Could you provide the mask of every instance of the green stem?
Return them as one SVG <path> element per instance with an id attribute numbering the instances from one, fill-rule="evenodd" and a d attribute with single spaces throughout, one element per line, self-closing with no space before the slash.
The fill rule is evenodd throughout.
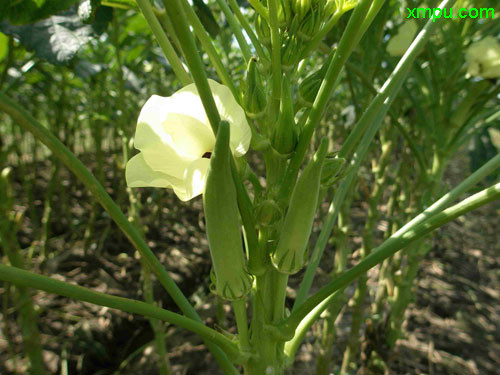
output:
<path id="1" fill-rule="evenodd" d="M 424 255 L 419 253 L 426 247 L 429 247 L 423 240 L 415 242 L 409 249 L 405 267 L 401 280 L 394 289 L 394 295 L 390 303 L 391 307 L 386 336 L 386 341 L 389 351 L 393 349 L 397 341 L 401 336 L 403 323 L 406 309 L 411 301 L 413 295 L 412 290 L 413 284 L 418 272 L 421 260 Z"/>
<path id="2" fill-rule="evenodd" d="M 274 288 L 275 292 L 273 300 L 273 323 L 277 323 L 281 321 L 284 317 L 284 311 L 286 295 L 286 289 L 288 281 L 288 274 L 283 274 L 273 270 L 273 278 L 272 287 Z"/>
<path id="3" fill-rule="evenodd" d="M 202 61 L 198 53 L 194 39 L 190 31 L 181 3 L 182 0 L 169 0 L 164 3 L 182 46 L 184 54 L 192 75 L 214 134 L 217 134 L 218 125 L 220 121 L 220 117 L 208 83 L 207 78 Z M 234 160 L 231 157 L 231 169 L 237 192 L 240 212 L 249 244 L 252 250 L 256 249 L 257 243 L 257 235 L 255 229 L 254 220 L 252 214 L 252 205 L 245 187 L 239 178 Z"/>
<path id="4" fill-rule="evenodd" d="M 312 326 L 319 318 L 324 310 L 332 304 L 344 291 L 345 287 L 343 287 L 334 292 L 322 301 L 316 306 L 302 319 L 298 325 L 295 330 L 295 334 L 292 340 L 286 342 L 284 351 L 287 358 L 288 363 L 292 362 L 298 349 L 306 334 Z M 344 299 L 340 298 L 340 302 Z"/>
<path id="5" fill-rule="evenodd" d="M 369 207 L 363 233 L 363 244 L 361 250 L 361 260 L 367 257 L 370 253 L 373 247 L 373 239 L 375 226 L 378 218 L 378 206 L 384 190 L 383 188 L 387 177 L 386 171 L 392 152 L 392 141 L 390 140 L 382 140 L 382 152 L 377 164 L 373 168 L 375 173 L 374 180 L 374 187 L 368 201 Z M 352 312 L 352 319 L 347 346 L 344 355 L 341 370 L 341 374 L 345 374 L 358 353 L 360 345 L 360 329 L 364 319 L 364 306 L 368 285 L 368 275 L 364 274 L 359 278 L 356 290 L 349 304 Z"/>
<path id="6" fill-rule="evenodd" d="M 335 328 L 335 322 L 340 312 L 347 302 L 347 297 L 344 289 L 329 300 L 327 309 L 325 312 L 324 323 L 321 341 L 321 346 L 317 361 L 317 375 L 330 375 L 330 366 L 333 354 L 332 350 L 334 343 L 336 331 Z M 350 218 L 351 205 L 355 189 L 352 189 L 346 198 L 339 216 L 337 230 L 332 240 L 336 249 L 334 259 L 334 269 L 330 275 L 330 279 L 332 280 L 344 273 L 347 267 L 348 257 L 352 252 L 349 246 Z M 286 345 L 287 353 L 293 358 L 303 338 L 297 337 Z M 298 329 L 304 336 L 307 331 Z"/>
<path id="7" fill-rule="evenodd" d="M 166 347 L 164 326 L 162 322 L 157 319 L 149 318 L 149 322 L 154 334 L 155 348 L 159 358 L 158 369 L 160 375 L 169 375 L 171 372 Z M 150 272 L 144 264 L 141 264 L 142 268 L 144 298 L 147 303 L 154 306 L 154 298 L 153 287 Z"/>
<path id="8" fill-rule="evenodd" d="M 357 45 L 358 43 L 361 38 L 367 30 L 380 10 L 382 6 L 386 0 L 374 0 L 371 6 L 365 19 L 361 25 L 360 30 L 361 28 L 361 32 L 359 34 L 359 38 L 356 42 Z"/>
<path id="9" fill-rule="evenodd" d="M 245 353 L 250 353 L 250 346 L 248 330 L 248 323 L 246 305 L 246 298 L 241 298 L 243 299 L 236 300 L 232 302 L 234 312 L 238 331 L 239 343 L 240 350 Z"/>
<path id="10" fill-rule="evenodd" d="M 347 10 L 337 9 L 337 10 L 321 29 L 309 42 L 301 56 L 304 58 L 308 56 L 312 52 L 317 49 L 318 46 L 331 29 L 336 25 L 340 18 Z"/>
<path id="11" fill-rule="evenodd" d="M 214 134 L 217 134 L 218 125 L 221 120 L 209 85 L 202 60 L 198 52 L 195 41 L 186 18 L 188 17 L 183 9 L 183 0 L 164 0 L 164 5 L 167 11 L 169 17 L 175 29 L 176 34 L 180 42 L 189 69 L 204 107 L 208 119 Z"/>
<path id="12" fill-rule="evenodd" d="M 20 125 L 26 130 L 30 132 L 43 143 L 70 169 L 95 197 L 145 260 L 152 271 L 180 309 L 189 318 L 200 321 L 201 319 L 194 309 L 143 239 L 109 195 L 104 188 L 82 163 L 79 159 L 74 156 L 53 134 L 4 94 L 0 91 L 0 109 L 8 114 Z M 224 353 L 214 344 L 207 342 L 207 346 L 211 352 L 228 374 L 235 373 L 236 369 L 231 364 Z"/>
<path id="13" fill-rule="evenodd" d="M 230 76 L 214 46 L 210 37 L 206 30 L 191 6 L 190 6 L 188 2 L 183 0 L 182 5 L 188 21 L 191 25 L 204 50 L 205 50 L 219 77 L 222 83 L 230 89 L 234 97 L 239 103 L 240 97 L 236 88 Z M 199 57 L 197 50 L 196 53 Z"/>
<path id="14" fill-rule="evenodd" d="M 339 211 L 344 203 L 345 198 L 350 190 L 362 162 L 368 153 L 372 140 L 382 123 L 382 121 L 397 93 L 397 90 L 383 105 L 373 120 L 372 126 L 364 135 L 351 166 L 351 170 L 341 182 L 330 205 L 326 219 L 325 219 L 319 236 L 314 248 L 302 282 L 300 286 L 294 306 L 294 312 L 305 299 L 310 289 L 325 248 L 338 215 Z"/>
<path id="15" fill-rule="evenodd" d="M 154 11 L 156 16 L 167 34 L 172 41 L 173 44 L 178 51 L 182 52 L 181 44 L 180 43 L 175 32 L 173 25 L 168 15 L 164 9 L 161 10 L 156 8 L 153 8 Z"/>
<path id="16" fill-rule="evenodd" d="M 181 62 L 159 22 L 155 15 L 149 0 L 136 0 L 137 3 L 140 9 L 157 40 L 171 66 L 175 74 L 183 86 L 190 84 L 192 82 L 189 76 L 185 70 Z"/>
<path id="17" fill-rule="evenodd" d="M 370 126 L 372 118 L 377 114 L 379 109 L 388 97 L 394 93 L 408 73 L 409 68 L 426 43 L 438 23 L 434 22 L 430 19 L 413 42 L 377 95 L 362 116 L 344 143 L 339 153 L 339 157 L 346 157 L 353 152 L 355 146 L 366 130 L 366 128 Z M 445 0 L 440 5 L 441 9 L 452 6 L 456 0 Z"/>
<path id="18" fill-rule="evenodd" d="M 234 158 L 230 158 L 230 163 L 231 171 L 237 194 L 238 206 L 245 233 L 245 236 L 248 248 L 247 249 L 249 262 L 249 266 L 251 263 L 254 271 L 259 272 L 263 268 L 259 261 L 255 262 L 253 261 L 261 259 L 258 237 L 256 228 L 257 226 L 253 212 L 253 205 L 245 186 L 239 176 Z"/>
<path id="19" fill-rule="evenodd" d="M 429 20 L 429 21 L 405 54 L 394 71 L 385 83 L 383 87 L 368 107 L 343 145 L 339 153 L 339 157 L 347 157 L 352 151 L 360 138 L 363 137 L 360 145 L 356 151 L 355 158 L 355 166 L 346 178 L 342 182 L 329 209 L 329 213 L 326 219 L 306 270 L 306 274 L 300 288 L 294 308 L 305 299 L 312 283 L 318 265 L 331 232 L 335 223 L 339 207 L 343 200 L 343 196 L 348 188 L 346 180 L 358 169 L 367 152 L 368 147 L 381 124 L 383 118 L 387 112 L 393 100 L 398 93 L 405 78 L 408 74 L 414 60 L 418 53 L 430 36 L 436 24 Z M 446 0 L 442 5 L 448 5 L 453 4 L 456 0 Z M 295 157 L 295 154 L 287 174 L 291 173 L 292 164 Z M 287 180 L 281 187 L 286 190 Z"/>
<path id="20" fill-rule="evenodd" d="M 421 169 L 421 172 L 425 174 L 426 172 L 426 164 L 423 156 L 421 152 L 416 145 L 413 139 L 409 134 L 404 128 L 400 121 L 391 109 L 389 113 L 393 122 L 393 124 L 400 132 L 403 136 L 407 142 L 409 147 L 414 154 Z M 372 84 L 371 80 L 359 69 L 355 65 L 351 63 L 347 62 L 346 66 L 349 71 L 357 75 L 361 80 L 366 88 L 371 92 L 376 95 L 378 92 L 376 88 Z"/>
<path id="21" fill-rule="evenodd" d="M 254 8 L 256 12 L 260 14 L 260 16 L 264 18 L 268 23 L 269 21 L 269 15 L 268 10 L 264 7 L 260 1 L 261 0 L 248 0 L 248 1 L 253 8 Z"/>
<path id="22" fill-rule="evenodd" d="M 244 29 L 251 41 L 261 62 L 265 63 L 269 59 L 264 50 L 261 44 L 247 20 L 245 16 L 242 14 L 238 4 L 236 0 L 228 0 L 229 4 L 237 18 L 240 23 Z"/>
<path id="23" fill-rule="evenodd" d="M 348 285 L 370 269 L 408 245 L 414 241 L 419 239 L 445 224 L 466 213 L 481 206 L 500 198 L 500 183 L 486 189 L 435 215 L 420 223 L 415 224 L 413 220 L 411 221 L 374 250 L 372 253 L 359 263 L 341 276 L 328 284 L 312 296 L 285 320 L 279 324 L 285 334 L 289 334 L 294 331 L 303 319 L 321 303 L 328 298 L 334 293 Z M 428 217 L 425 212 L 420 215 L 417 218 L 423 215 Z"/>
<path id="24" fill-rule="evenodd" d="M 273 122 L 277 119 L 280 108 L 281 94 L 281 81 L 282 77 L 281 68 L 281 41 L 278 20 L 278 0 L 268 0 L 269 16 L 269 23 L 271 34 L 271 53 L 272 75 L 272 85 L 271 104 L 269 108 L 270 112 L 270 116 L 269 120 Z"/>
<path id="25" fill-rule="evenodd" d="M 0 89 L 2 89 L 8 75 L 8 71 L 12 65 L 12 64 L 14 60 L 14 37 L 10 36 L 8 42 L 8 49 L 7 56 L 5 60 L 4 67 L 2 73 L 0 77 Z"/>
<path id="26" fill-rule="evenodd" d="M 336 81 L 345 63 L 356 45 L 355 41 L 360 38 L 359 34 L 360 30 L 359 26 L 365 18 L 369 6 L 372 0 L 362 0 L 357 6 L 351 17 L 340 41 L 339 46 L 336 50 L 328 68 L 301 134 L 295 153 L 292 158 L 280 189 L 280 196 L 287 198 L 291 193 L 301 165 L 309 146 L 310 141 L 315 130 L 319 123 Z"/>
<path id="27" fill-rule="evenodd" d="M 251 326 L 251 330 L 252 334 L 251 341 L 252 348 L 256 355 L 250 358 L 245 369 L 245 375 L 255 375 L 270 374 L 281 375 L 283 368 L 279 352 L 278 343 L 276 339 L 266 327 L 270 327 L 273 318 L 274 296 L 274 291 L 273 278 L 271 274 L 274 270 L 270 268 L 264 275 L 256 276 L 255 288 L 253 298 L 253 310 Z"/>
<path id="28" fill-rule="evenodd" d="M 19 297 L 17 301 L 21 330 L 21 335 L 25 352 L 29 360 L 30 368 L 29 373 L 33 375 L 42 375 L 46 373 L 44 365 L 40 335 L 38 327 L 38 319 L 29 290 L 25 287 L 21 286 L 17 286 Z M 17 232 L 16 223 L 7 219 L 7 220 L 0 222 L 0 235 L 1 245 L 10 263 L 15 267 L 23 269 L 25 264 L 16 236 Z M 8 212 L 0 212 L 7 217 Z M 4 288 L 9 288 L 5 284 Z"/>
<path id="29" fill-rule="evenodd" d="M 226 2 L 226 0 L 216 0 L 223 12 L 230 27 L 233 32 L 247 65 L 252 55 L 249 47 L 242 32 L 241 25 L 235 17 Z"/>
<path id="30" fill-rule="evenodd" d="M 144 302 L 106 294 L 44 276 L 17 268 L 0 264 L 0 279 L 21 286 L 34 288 L 74 299 L 127 312 L 165 321 L 183 328 L 195 333 L 208 341 L 215 343 L 221 348 L 237 362 L 241 361 L 240 351 L 232 341 L 222 334 L 193 319 L 180 315 Z"/>

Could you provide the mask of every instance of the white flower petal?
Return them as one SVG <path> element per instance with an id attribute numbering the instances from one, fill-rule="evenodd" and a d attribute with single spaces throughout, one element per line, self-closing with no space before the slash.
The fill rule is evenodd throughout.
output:
<path id="1" fill-rule="evenodd" d="M 156 95 L 152 95 L 146 102 L 141 110 L 138 120 L 138 124 L 141 123 L 147 123 L 153 130 L 161 135 L 162 131 L 161 126 L 165 120 L 168 113 L 169 105 L 170 98 L 167 98 Z"/>
<path id="2" fill-rule="evenodd" d="M 246 118 L 245 113 L 241 106 L 237 102 L 229 88 L 212 80 L 208 80 L 217 108 L 222 119 L 228 121 L 230 125 L 230 147 L 235 155 L 239 157 L 245 154 L 248 150 L 251 138 L 251 131 Z"/>
<path id="3" fill-rule="evenodd" d="M 210 159 L 206 158 L 202 158 L 194 161 L 187 169 L 185 173 L 184 183 L 185 185 L 185 199 L 179 198 L 185 201 L 197 196 L 203 193 L 205 188 L 207 174 L 210 162 Z"/>
<path id="4" fill-rule="evenodd" d="M 186 115 L 193 117 L 210 127 L 210 125 L 196 87 L 194 83 L 193 83 L 186 86 L 171 96 L 170 99 L 168 111 L 171 113 L 176 113 Z"/>
<path id="5" fill-rule="evenodd" d="M 177 113 L 170 113 L 167 117 L 167 119 L 163 125 L 164 132 L 170 135 L 169 142 L 173 149 L 175 149 L 178 154 L 188 158 L 198 158 L 203 156 L 206 152 L 210 152 L 213 150 L 215 143 L 215 138 L 210 127 L 190 116 Z"/>
<path id="6" fill-rule="evenodd" d="M 170 187 L 174 184 L 181 185 L 181 181 L 163 173 L 152 170 L 144 160 L 142 153 L 139 153 L 129 160 L 126 166 L 126 178 L 127 186 L 132 187 L 160 187 L 165 188 Z"/>
<path id="7" fill-rule="evenodd" d="M 185 169 L 197 157 L 193 156 L 189 158 L 178 154 L 175 149 L 169 145 L 170 139 L 170 135 L 164 135 L 162 139 L 148 123 L 139 123 L 137 127 L 134 143 L 135 147 L 141 151 L 145 161 L 152 170 L 173 176 L 179 180 L 183 179 Z"/>
<path id="8" fill-rule="evenodd" d="M 222 119 L 230 122 L 230 146 L 233 152 L 237 156 L 242 156 L 248 151 L 251 138 L 251 131 L 246 118 L 245 113 L 234 97 L 229 88 L 213 80 L 207 79 L 218 111 Z M 177 113 L 183 113 L 196 118 L 208 126 L 210 126 L 195 84 L 190 84 L 182 89 L 172 96 L 173 101 L 171 103 L 172 107 L 171 111 Z"/>
<path id="9" fill-rule="evenodd" d="M 148 186 L 173 188 L 177 196 L 184 201 L 188 200 L 204 192 L 210 160 L 202 157 L 205 153 L 213 151 L 215 140 L 203 106 L 195 85 L 190 84 L 170 97 L 166 98 L 154 95 L 146 102 L 139 116 L 134 143 L 135 147 L 142 152 L 128 161 L 126 173 L 128 185 L 132 187 Z M 215 103 L 222 119 L 229 122 L 231 135 L 230 140 L 230 146 L 235 156 L 241 156 L 247 152 L 251 141 L 251 131 L 246 119 L 244 111 L 239 105 L 228 88 L 212 80 L 209 80 Z"/>

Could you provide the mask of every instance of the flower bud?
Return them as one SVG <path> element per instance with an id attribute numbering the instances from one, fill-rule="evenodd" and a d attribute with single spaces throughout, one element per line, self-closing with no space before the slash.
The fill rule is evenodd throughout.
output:
<path id="1" fill-rule="evenodd" d="M 326 0 L 324 11 L 325 16 L 328 17 L 332 15 L 338 8 L 337 0 Z"/>
<path id="2" fill-rule="evenodd" d="M 324 162 L 321 177 L 321 183 L 322 187 L 327 187 L 333 185 L 337 181 L 343 176 L 347 166 L 345 158 L 329 157 L 327 156 Z"/>
<path id="3" fill-rule="evenodd" d="M 278 19 L 280 27 L 284 28 L 290 26 L 290 24 L 293 18 L 292 9 L 291 5 L 289 0 L 281 0 L 280 5 L 278 11 Z"/>
<path id="4" fill-rule="evenodd" d="M 319 148 L 315 155 L 313 160 L 307 166 L 302 173 L 297 182 L 292 193 L 290 204 L 286 215 L 284 221 L 276 250 L 272 254 L 271 259 L 274 266 L 279 272 L 287 274 L 293 274 L 299 271 L 305 263 L 305 257 L 307 246 L 311 232 L 318 201 L 323 163 L 326 156 L 328 145 L 327 139 L 323 138 Z"/>
<path id="5" fill-rule="evenodd" d="M 293 35 L 287 39 L 281 50 L 281 61 L 282 67 L 284 72 L 288 72 L 292 71 L 297 63 L 303 49 L 302 41 L 299 39 L 297 35 Z"/>
<path id="6" fill-rule="evenodd" d="M 311 0 L 295 0 L 294 5 L 294 11 L 299 20 L 300 20 L 305 17 L 305 16 L 311 7 Z"/>
<path id="7" fill-rule="evenodd" d="M 298 33 L 299 38 L 304 41 L 308 41 L 317 34 L 321 25 L 322 20 L 321 18 L 322 10 L 318 8 L 319 9 L 312 10 L 307 14 L 301 23 Z"/>
<path id="8" fill-rule="evenodd" d="M 269 26 L 266 21 L 267 20 L 263 19 L 260 15 L 257 15 L 255 19 L 255 29 L 259 39 L 267 48 L 271 48 L 271 32 Z"/>
<path id="9" fill-rule="evenodd" d="M 306 77 L 300 84 L 298 90 L 298 99 L 301 104 L 306 107 L 311 107 L 316 97 L 322 82 L 324 75 L 320 69 Z"/>
<path id="10" fill-rule="evenodd" d="M 282 217 L 282 210 L 276 202 L 272 200 L 266 200 L 255 206 L 255 214 L 258 222 L 260 226 L 268 227 L 273 225 L 277 223 Z"/>
<path id="11" fill-rule="evenodd" d="M 264 93 L 262 81 L 260 73 L 257 67 L 257 61 L 253 56 L 248 63 L 246 85 L 245 106 L 246 112 L 249 117 L 254 119 L 262 117 L 264 115 L 266 107 L 266 97 Z"/>
<path id="12" fill-rule="evenodd" d="M 331 60 L 333 58 L 333 54 L 330 54 L 321 69 L 311 74 L 303 80 L 299 86 L 298 91 L 299 101 L 302 105 L 307 107 L 311 107 L 316 97 Z"/>
<path id="13" fill-rule="evenodd" d="M 297 134 L 294 116 L 293 101 L 291 93 L 290 81 L 286 78 L 282 80 L 282 96 L 281 111 L 278 120 L 278 125 L 274 129 L 273 138 L 272 140 L 274 148 L 281 154 L 288 154 L 294 151 L 297 141 Z"/>
<path id="14" fill-rule="evenodd" d="M 230 160 L 231 154 L 229 146 L 229 123 L 222 121 L 219 126 L 214 150 L 211 156 L 205 191 L 203 197 L 206 229 L 215 276 L 216 293 L 222 298 L 228 300 L 234 300 L 242 298 L 251 290 L 252 280 L 246 268 L 242 242 L 239 225 L 239 215 L 236 192 L 230 169 Z"/>

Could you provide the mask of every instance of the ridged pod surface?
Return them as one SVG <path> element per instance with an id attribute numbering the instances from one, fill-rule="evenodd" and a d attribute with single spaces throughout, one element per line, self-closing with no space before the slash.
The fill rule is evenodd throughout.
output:
<path id="1" fill-rule="evenodd" d="M 277 247 L 271 257 L 272 262 L 274 266 L 279 272 L 287 274 L 293 274 L 299 271 L 305 265 L 305 254 L 311 232 L 318 201 L 321 178 L 323 163 L 327 153 L 328 141 L 323 139 L 318 150 L 315 155 L 313 160 L 308 164 L 298 179 L 291 196 L 290 205 L 285 217 Z"/>
<path id="2" fill-rule="evenodd" d="M 278 120 L 278 125 L 275 127 L 272 140 L 274 148 L 281 154 L 287 154 L 293 152 L 296 146 L 297 140 L 297 131 L 294 116 L 293 101 L 291 91 L 290 82 L 288 78 L 284 78 L 282 86 L 282 101 L 280 114 Z"/>
<path id="3" fill-rule="evenodd" d="M 247 271 L 240 232 L 236 190 L 231 174 L 230 163 L 231 152 L 229 146 L 230 132 L 228 123 L 223 121 L 219 126 L 214 150 L 211 157 L 203 199 L 206 224 L 206 229 L 216 281 L 216 292 L 222 298 L 228 300 L 236 300 L 244 297 L 250 291 L 252 284 L 252 279 Z"/>

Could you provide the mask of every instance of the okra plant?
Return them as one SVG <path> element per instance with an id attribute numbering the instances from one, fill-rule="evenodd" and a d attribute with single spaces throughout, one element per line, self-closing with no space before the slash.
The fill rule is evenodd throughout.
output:
<path id="1" fill-rule="evenodd" d="M 28 271 L 9 232 L 16 226 L 16 219 L 6 215 L 0 230 L 9 264 L 0 263 L 0 279 L 16 285 L 26 305 L 21 317 L 28 321 L 34 309 L 25 288 L 29 287 L 148 317 L 158 343 L 156 350 L 166 356 L 160 321 L 174 324 L 198 334 L 225 374 L 279 375 L 292 368 L 297 351 L 314 323 L 325 322 L 318 341 L 317 374 L 329 374 L 333 366 L 332 349 L 335 344 L 335 320 L 347 302 L 352 314 L 348 343 L 338 368 L 342 375 L 358 369 L 388 368 L 383 351 L 390 351 L 403 334 L 402 325 L 420 263 L 431 247 L 425 238 L 443 225 L 472 210 L 500 198 L 500 182 L 482 188 L 463 198 L 488 176 L 498 179 L 500 155 L 494 156 L 452 189 L 441 184 L 448 163 L 482 130 L 498 125 L 498 96 L 500 92 L 500 44 L 497 25 L 470 19 L 463 22 L 442 18 L 412 20 L 394 19 L 395 11 L 419 6 L 414 1 L 356 0 L 250 0 L 246 7 L 235 0 L 217 0 L 192 4 L 187 0 L 101 2 L 101 6 L 142 14 L 182 88 L 168 97 L 153 92 L 140 111 L 133 137 L 122 123 L 112 132 L 122 148 L 121 172 L 130 208 L 126 216 L 103 187 L 106 177 L 100 165 L 96 179 L 70 149 L 70 139 L 58 140 L 59 128 L 51 132 L 10 97 L 9 91 L 0 91 L 0 109 L 50 149 L 54 165 L 65 164 L 82 182 L 140 253 L 146 302 L 113 296 Z M 202 196 L 205 227 L 213 269 L 206 281 L 217 298 L 231 303 L 237 334 L 208 327 L 148 246 L 141 225 L 140 190 L 135 188 L 172 189 L 181 202 Z M 372 189 L 366 196 L 368 211 L 363 231 L 360 261 L 349 267 L 350 246 L 347 233 L 357 230 L 350 223 L 351 208 L 371 156 Z M 224 64 L 212 13 L 223 15 L 238 47 L 234 71 Z M 155 306 L 148 274 L 152 273 L 182 311 L 182 315 Z M 335 250 L 335 264 L 325 266 L 332 271 L 330 281 L 310 293 L 324 253 Z M 24 335 L 32 373 L 43 373 L 38 342 Z M 390 224 L 381 242 L 374 233 L 382 202 L 386 202 Z M 384 332 L 384 338 L 363 349 L 363 361 L 359 360 L 361 342 L 368 340 L 369 328 Z M 95 122 L 92 134 L 98 155 L 106 121 Z M 301 278 L 293 304 L 286 304 L 290 276 Z M 369 291 L 367 271 L 379 267 L 377 290 Z M 444 0 L 433 8 L 456 9 L 465 1 Z M 10 194 L 2 193 L 1 211 L 7 213 L 12 204 Z M 1 189 L 8 192 L 8 170 L 2 174 Z M 118 102 L 130 113 L 130 105 L 122 95 Z M 355 291 L 349 302 L 347 288 L 355 282 Z M 347 96 L 352 105 L 339 109 Z M 121 69 L 117 80 L 124 89 Z M 161 372 L 169 373 L 166 361 Z M 132 146 L 139 151 L 131 156 Z"/>

